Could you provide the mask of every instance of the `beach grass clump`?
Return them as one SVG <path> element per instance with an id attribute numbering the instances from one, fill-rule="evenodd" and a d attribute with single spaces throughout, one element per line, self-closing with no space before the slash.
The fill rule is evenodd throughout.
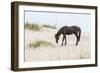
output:
<path id="1" fill-rule="evenodd" d="M 39 31 L 40 29 L 39 25 L 35 23 L 25 23 L 25 28 L 35 31 Z"/>
<path id="2" fill-rule="evenodd" d="M 56 29 L 56 26 L 51 25 L 47 24 L 43 24 L 42 26 L 48 28 Z"/>
<path id="3" fill-rule="evenodd" d="M 37 48 L 42 46 L 47 47 L 48 46 L 52 47 L 55 46 L 51 43 L 46 41 L 41 40 L 37 40 L 37 41 L 30 43 L 29 47 L 30 46 L 32 48 Z"/>

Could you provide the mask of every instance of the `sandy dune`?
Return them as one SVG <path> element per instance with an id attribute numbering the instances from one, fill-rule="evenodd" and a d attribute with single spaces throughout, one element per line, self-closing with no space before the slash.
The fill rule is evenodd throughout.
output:
<path id="1" fill-rule="evenodd" d="M 66 36 L 67 40 L 67 45 L 65 46 L 61 46 L 62 38 L 62 36 L 61 36 L 58 44 L 55 43 L 55 39 L 54 36 L 57 31 L 57 28 L 56 30 L 54 29 L 44 28 L 40 31 L 34 31 L 27 29 L 25 29 L 25 61 L 47 61 L 62 60 L 67 60 L 82 59 L 87 59 L 91 58 L 91 42 L 90 33 L 86 32 L 82 32 L 81 34 L 81 38 L 79 43 L 78 46 L 75 45 L 76 41 L 76 37 L 73 35 L 68 35 Z M 37 40 L 42 40 L 50 42 L 56 46 L 52 47 L 46 47 L 44 46 L 36 48 L 30 48 L 29 45 L 32 41 L 36 41 Z"/>

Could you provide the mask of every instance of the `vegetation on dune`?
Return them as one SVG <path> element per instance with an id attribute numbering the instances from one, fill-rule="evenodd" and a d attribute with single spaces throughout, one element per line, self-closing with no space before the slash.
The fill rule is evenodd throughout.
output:
<path id="1" fill-rule="evenodd" d="M 25 25 L 25 29 L 29 29 L 35 31 L 40 31 L 41 27 L 50 28 L 52 29 L 56 29 L 56 25 L 52 26 L 54 25 L 45 24 L 41 24 L 41 26 L 38 25 L 40 24 L 26 22 Z"/>
<path id="2" fill-rule="evenodd" d="M 38 24 L 34 23 L 30 24 L 32 23 L 25 23 L 25 28 L 30 29 L 34 31 L 39 31 L 40 30 L 40 26 L 39 28 Z"/>
<path id="3" fill-rule="evenodd" d="M 29 46 L 33 48 L 41 47 L 42 46 L 47 47 L 48 46 L 52 47 L 55 46 L 51 43 L 46 41 L 41 40 L 37 40 L 37 41 L 30 43 L 30 45 Z"/>
<path id="4" fill-rule="evenodd" d="M 44 24 L 41 26 L 48 28 L 56 29 L 56 26 L 53 26 L 48 24 Z"/>

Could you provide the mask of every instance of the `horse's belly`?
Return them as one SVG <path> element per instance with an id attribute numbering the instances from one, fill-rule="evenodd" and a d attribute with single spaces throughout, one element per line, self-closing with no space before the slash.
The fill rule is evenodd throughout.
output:
<path id="1" fill-rule="evenodd" d="M 74 33 L 67 32 L 66 34 L 70 35 Z"/>

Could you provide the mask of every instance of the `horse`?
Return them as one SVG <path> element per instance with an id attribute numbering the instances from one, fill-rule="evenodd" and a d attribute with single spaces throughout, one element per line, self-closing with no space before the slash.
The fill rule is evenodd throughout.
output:
<path id="1" fill-rule="evenodd" d="M 62 42 L 61 46 L 63 46 L 63 43 L 65 39 L 65 46 L 67 44 L 66 37 L 66 35 L 70 35 L 74 34 L 75 35 L 77 40 L 76 41 L 76 45 L 78 45 L 78 43 L 80 40 L 81 32 L 81 28 L 77 26 L 63 26 L 63 27 L 59 29 L 57 33 L 55 35 L 56 42 L 57 44 L 59 40 L 59 36 L 62 34 L 63 35 Z"/>

